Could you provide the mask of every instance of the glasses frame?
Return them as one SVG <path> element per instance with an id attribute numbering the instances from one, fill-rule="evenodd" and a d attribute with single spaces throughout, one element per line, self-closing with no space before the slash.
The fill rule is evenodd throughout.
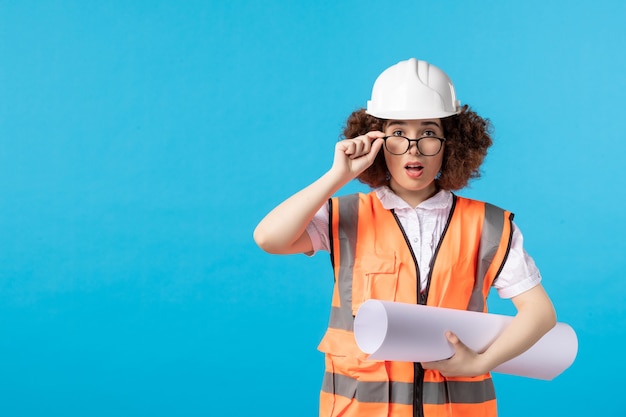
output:
<path id="1" fill-rule="evenodd" d="M 411 139 L 404 136 L 397 136 L 392 135 L 383 137 L 385 148 L 390 154 L 395 155 L 403 155 L 409 151 L 411 147 L 411 142 L 416 142 L 417 151 L 418 151 L 420 155 L 425 156 L 434 156 L 440 153 L 443 147 L 443 143 L 446 143 L 446 138 L 442 137 L 432 136 L 425 136 L 415 139 Z M 395 153 L 389 150 L 387 143 L 387 138 L 402 138 L 409 142 L 405 151 L 401 153 Z M 440 146 L 437 152 L 433 154 L 426 154 L 421 151 L 420 146 L 420 141 L 424 139 L 438 139 L 440 143 Z"/>

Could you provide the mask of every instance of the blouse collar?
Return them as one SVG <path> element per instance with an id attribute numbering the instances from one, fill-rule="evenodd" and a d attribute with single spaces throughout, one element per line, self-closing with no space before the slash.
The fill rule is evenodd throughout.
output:
<path id="1" fill-rule="evenodd" d="M 414 209 L 410 205 L 396 194 L 387 186 L 381 186 L 374 190 L 377 196 L 385 209 L 389 210 L 394 209 Z M 440 190 L 433 196 L 419 204 L 415 209 L 430 210 L 446 209 L 452 207 L 452 193 L 447 190 Z"/>

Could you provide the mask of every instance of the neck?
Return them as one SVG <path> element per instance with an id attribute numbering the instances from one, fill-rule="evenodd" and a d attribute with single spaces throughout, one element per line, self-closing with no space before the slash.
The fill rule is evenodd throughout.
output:
<path id="1" fill-rule="evenodd" d="M 412 207 L 416 207 L 423 202 L 435 195 L 439 190 L 433 181 L 427 188 L 416 190 L 409 190 L 398 186 L 392 179 L 389 184 L 389 187 L 401 198 L 408 204 Z"/>

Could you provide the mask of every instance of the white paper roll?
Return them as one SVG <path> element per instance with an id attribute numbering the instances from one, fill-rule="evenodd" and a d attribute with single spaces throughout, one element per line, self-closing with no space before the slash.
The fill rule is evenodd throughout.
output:
<path id="1" fill-rule="evenodd" d="M 362 351 L 370 355 L 370 359 L 417 362 L 425 362 L 446 359 L 454 355 L 454 349 L 445 337 L 445 332 L 449 330 L 457 334 L 461 341 L 477 352 L 485 351 L 514 317 L 510 316 L 376 300 L 368 300 L 360 307 L 355 318 L 354 331 L 357 344 Z M 572 364 L 577 354 L 578 342 L 575 332 L 569 325 L 559 322 L 531 348 L 519 356 L 508 361 L 492 370 L 496 372 L 546 380 L 552 380 Z"/>

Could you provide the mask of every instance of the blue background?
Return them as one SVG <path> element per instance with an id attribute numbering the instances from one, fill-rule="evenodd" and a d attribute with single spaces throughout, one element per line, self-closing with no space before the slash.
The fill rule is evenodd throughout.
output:
<path id="1" fill-rule="evenodd" d="M 576 363 L 552 382 L 495 374 L 502 416 L 598 415 L 624 417 L 622 340 L 626 335 L 623 193 L 626 127 L 624 123 L 626 2 L 616 1 L 348 1 L 18 1 L 0 0 L 0 416 L 316 416 L 324 357 L 315 349 L 327 324 L 332 282 L 328 256 L 273 256 L 263 253 L 251 240 L 254 227 L 271 208 L 330 168 L 334 144 L 350 111 L 365 105 L 377 74 L 396 62 L 414 56 L 441 67 L 453 78 L 459 98 L 495 123 L 495 143 L 483 167 L 484 177 L 459 194 L 489 201 L 513 211 L 562 321 L 574 326 L 580 340 Z M 494 312 L 513 313 L 509 302 L 491 301 Z M 352 183 L 342 193 L 365 189 Z"/>

